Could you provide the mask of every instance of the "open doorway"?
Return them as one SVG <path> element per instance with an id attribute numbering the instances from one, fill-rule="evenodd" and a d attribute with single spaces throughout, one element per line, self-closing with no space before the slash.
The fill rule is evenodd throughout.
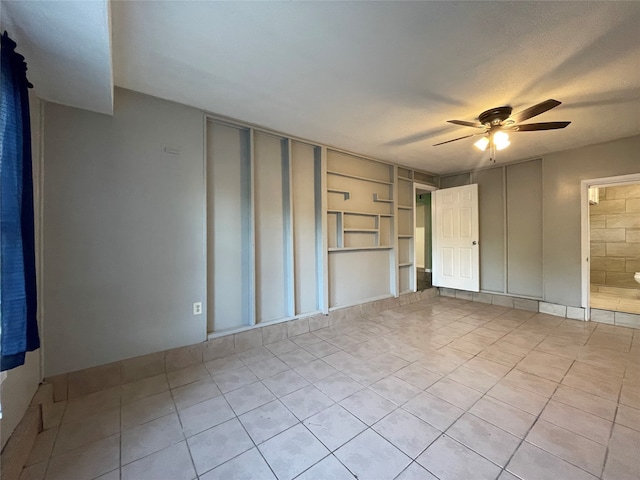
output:
<path id="1" fill-rule="evenodd" d="M 432 211 L 431 192 L 436 188 L 431 186 L 418 184 L 414 184 L 415 218 L 414 224 L 415 228 L 414 236 L 415 240 L 414 252 L 415 256 L 414 263 L 416 270 L 416 291 L 421 291 L 432 288 Z"/>
<path id="2" fill-rule="evenodd" d="M 583 259 L 583 303 L 590 315 L 590 308 L 636 314 L 640 314 L 640 174 L 587 180 L 582 182 L 582 209 Z"/>

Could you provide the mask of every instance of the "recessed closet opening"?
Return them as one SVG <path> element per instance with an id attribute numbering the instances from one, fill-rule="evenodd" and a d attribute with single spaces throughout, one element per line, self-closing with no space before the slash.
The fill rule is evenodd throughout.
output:
<path id="1" fill-rule="evenodd" d="M 231 332 L 259 324 L 281 321 L 323 310 L 321 281 L 322 261 L 321 154 L 320 147 L 266 132 L 209 119 L 207 126 L 207 322 L 209 333 Z"/>

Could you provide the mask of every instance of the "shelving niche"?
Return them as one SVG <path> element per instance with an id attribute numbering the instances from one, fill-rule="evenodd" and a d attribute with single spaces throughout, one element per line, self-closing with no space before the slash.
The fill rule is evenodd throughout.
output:
<path id="1" fill-rule="evenodd" d="M 397 242 L 397 275 L 398 281 L 397 286 L 399 293 L 405 293 L 415 290 L 414 240 L 414 192 L 413 188 L 414 172 L 409 169 L 398 167 L 397 172 L 397 185 L 398 197 L 397 220 L 398 239 Z"/>
<path id="2" fill-rule="evenodd" d="M 328 149 L 326 175 L 328 244 L 329 262 L 329 307 L 344 306 L 394 294 L 395 246 L 395 179 L 394 166 L 384 163 Z"/>

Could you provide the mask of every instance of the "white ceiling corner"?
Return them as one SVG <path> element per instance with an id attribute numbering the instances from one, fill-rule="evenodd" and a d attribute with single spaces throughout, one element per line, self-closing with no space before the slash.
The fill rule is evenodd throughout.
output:
<path id="1" fill-rule="evenodd" d="M 110 33 L 110 0 L 56 1 L 2 0 L 2 26 L 17 43 L 16 51 L 25 56 L 28 69 L 27 74 L 37 96 L 45 100 L 107 114 L 113 114 L 113 74 Z"/>

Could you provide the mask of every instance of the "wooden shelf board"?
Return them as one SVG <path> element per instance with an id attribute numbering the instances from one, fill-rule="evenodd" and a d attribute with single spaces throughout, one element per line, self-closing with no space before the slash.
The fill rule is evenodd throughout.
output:
<path id="1" fill-rule="evenodd" d="M 350 211 L 338 210 L 332 209 L 328 209 L 326 213 L 335 214 L 353 215 L 362 216 L 366 216 L 375 217 L 379 216 L 384 217 L 393 217 L 393 214 L 379 213 L 364 212 Z"/>
<path id="2" fill-rule="evenodd" d="M 411 210 L 414 208 L 411 206 L 406 206 L 400 205 L 399 204 L 398 209 L 403 210 Z"/>
<path id="3" fill-rule="evenodd" d="M 333 193 L 340 194 L 344 195 L 344 199 L 346 200 L 350 199 L 351 193 L 348 191 L 341 190 L 328 188 L 327 191 L 329 193 Z"/>
<path id="4" fill-rule="evenodd" d="M 406 177 L 398 175 L 397 179 L 398 178 L 400 180 L 408 181 L 413 182 L 413 179 Z"/>
<path id="5" fill-rule="evenodd" d="M 383 203 L 389 203 L 389 204 L 393 203 L 393 200 L 391 199 L 379 198 L 377 193 L 374 193 L 373 196 L 373 200 L 374 202 Z"/>
<path id="6" fill-rule="evenodd" d="M 413 235 L 398 235 L 398 238 L 413 238 Z"/>
<path id="7" fill-rule="evenodd" d="M 387 181 L 371 178 L 359 176 L 331 170 L 327 170 L 327 174 L 334 175 L 366 181 L 376 183 L 391 185 L 393 184 L 393 182 Z"/>
<path id="8" fill-rule="evenodd" d="M 394 248 L 391 246 L 374 246 L 372 247 L 344 247 L 330 248 L 328 249 L 329 253 L 344 251 L 351 251 L 374 250 L 388 250 Z"/>
<path id="9" fill-rule="evenodd" d="M 399 266 L 399 267 L 403 268 L 401 267 L 408 267 L 413 266 L 413 263 L 400 263 Z"/>
<path id="10" fill-rule="evenodd" d="M 378 229 L 355 228 L 345 228 L 342 230 L 346 233 L 378 233 Z"/>

